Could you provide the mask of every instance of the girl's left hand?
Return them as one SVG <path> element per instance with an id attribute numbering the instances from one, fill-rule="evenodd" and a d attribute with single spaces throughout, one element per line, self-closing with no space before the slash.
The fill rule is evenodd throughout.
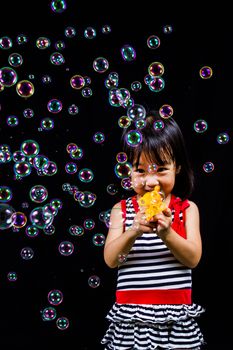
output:
<path id="1" fill-rule="evenodd" d="M 155 217 L 154 215 L 153 221 L 155 221 L 157 222 L 156 229 L 157 227 L 157 232 L 158 236 L 160 236 L 166 233 L 169 229 L 172 223 L 172 214 L 170 208 L 166 208 L 163 212 L 158 214 Z"/>

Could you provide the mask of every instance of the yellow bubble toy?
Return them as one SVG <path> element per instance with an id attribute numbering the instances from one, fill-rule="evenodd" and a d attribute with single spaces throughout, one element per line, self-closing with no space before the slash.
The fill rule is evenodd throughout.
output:
<path id="1" fill-rule="evenodd" d="M 156 185 L 153 191 L 148 192 L 143 195 L 138 201 L 139 207 L 145 208 L 145 212 L 146 220 L 149 221 L 156 215 L 161 212 L 166 208 L 166 205 L 163 200 L 163 196 L 160 191 L 160 186 Z"/>

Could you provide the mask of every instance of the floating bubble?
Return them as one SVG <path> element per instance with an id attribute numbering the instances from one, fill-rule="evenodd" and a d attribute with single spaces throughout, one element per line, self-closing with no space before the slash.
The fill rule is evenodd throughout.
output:
<path id="1" fill-rule="evenodd" d="M 140 81 L 135 81 L 131 83 L 131 90 L 135 92 L 137 92 L 141 90 L 142 89 L 142 85 Z"/>
<path id="2" fill-rule="evenodd" d="M 118 123 L 119 127 L 124 128 L 128 128 L 131 124 L 131 118 L 127 116 L 121 116 L 118 121 Z"/>
<path id="3" fill-rule="evenodd" d="M 10 187 L 6 186 L 0 186 L 0 201 L 1 203 L 5 203 L 9 202 L 12 198 L 13 196 L 12 189 L 11 191 Z"/>
<path id="4" fill-rule="evenodd" d="M 106 24 L 107 25 L 103 25 L 101 29 L 101 32 L 104 34 L 109 34 L 111 31 L 111 26 Z"/>
<path id="5" fill-rule="evenodd" d="M 148 70 L 149 75 L 153 76 L 154 77 L 161 77 L 164 73 L 164 67 L 162 63 L 158 62 L 154 62 L 149 65 Z"/>
<path id="6" fill-rule="evenodd" d="M 79 111 L 79 109 L 77 105 L 73 104 L 72 105 L 68 107 L 68 113 L 71 115 L 77 115 Z"/>
<path id="7" fill-rule="evenodd" d="M 55 114 L 61 112 L 63 105 L 62 107 L 62 102 L 59 100 L 55 98 L 54 98 L 47 103 L 47 108 L 49 112 Z"/>
<path id="8" fill-rule="evenodd" d="M 154 163 L 149 165 L 147 171 L 148 169 L 148 173 L 152 173 L 152 174 L 157 172 L 158 168 L 158 165 Z"/>
<path id="9" fill-rule="evenodd" d="M 36 141 L 29 139 L 30 140 L 25 140 L 21 145 L 20 149 L 23 153 L 25 156 L 30 157 L 36 157 L 34 156 L 38 155 L 40 149 L 39 145 Z"/>
<path id="10" fill-rule="evenodd" d="M 50 47 L 51 43 L 50 39 L 46 37 L 39 37 L 36 41 L 36 46 L 37 48 L 42 50 L 46 49 Z"/>
<path id="11" fill-rule="evenodd" d="M 40 229 L 43 229 L 51 224 L 54 218 L 53 214 L 44 208 L 42 207 L 37 207 L 33 209 L 30 214 L 30 220 L 33 225 Z"/>
<path id="12" fill-rule="evenodd" d="M 147 46 L 151 49 L 157 49 L 160 45 L 160 41 L 159 37 L 155 35 L 152 35 L 148 37 L 147 40 Z"/>
<path id="13" fill-rule="evenodd" d="M 84 80 L 83 76 L 77 74 L 73 76 L 72 76 L 70 80 L 70 84 L 73 89 L 78 89 L 78 90 L 83 88 L 85 85 L 85 78 Z"/>
<path id="14" fill-rule="evenodd" d="M 78 176 L 80 181 L 87 183 L 91 182 L 93 180 L 94 176 L 94 174 L 92 170 L 88 168 L 84 168 L 80 170 Z"/>
<path id="15" fill-rule="evenodd" d="M 53 119 L 49 118 L 43 118 L 45 119 L 41 119 L 40 124 L 40 125 L 42 129 L 43 130 L 48 131 L 53 129 L 54 127 L 54 123 Z"/>
<path id="16" fill-rule="evenodd" d="M 121 262 L 121 264 L 127 261 L 127 255 L 122 253 L 118 255 L 118 260 L 120 264 Z"/>
<path id="17" fill-rule="evenodd" d="M 118 94 L 118 89 L 116 88 L 111 88 L 113 89 L 109 90 L 109 104 L 114 107 L 120 107 L 122 105 L 122 101 L 121 101 L 119 93 Z"/>
<path id="18" fill-rule="evenodd" d="M 142 119 L 141 120 L 139 119 L 135 121 L 135 125 L 136 129 L 143 129 L 146 125 L 146 120 Z"/>
<path id="19" fill-rule="evenodd" d="M 52 79 L 50 75 L 43 75 L 41 81 L 42 79 L 42 83 L 47 85 L 51 83 L 52 81 Z"/>
<path id="20" fill-rule="evenodd" d="M 56 210 L 61 210 L 63 206 L 63 205 L 62 201 L 58 198 L 54 198 L 56 199 L 52 199 L 50 202 L 51 209 L 52 208 L 54 208 Z"/>
<path id="21" fill-rule="evenodd" d="M 213 71 L 211 67 L 207 66 L 204 66 L 200 69 L 199 74 L 202 79 L 208 79 L 212 77 L 213 73 Z"/>
<path id="22" fill-rule="evenodd" d="M 28 38 L 27 35 L 23 34 L 19 34 L 16 38 L 16 41 L 18 45 L 23 45 L 27 43 L 28 42 Z"/>
<path id="23" fill-rule="evenodd" d="M 107 193 L 111 195 L 116 195 L 118 192 L 118 186 L 115 184 L 111 184 L 107 185 Z"/>
<path id="24" fill-rule="evenodd" d="M 127 154 L 124 152 L 119 152 L 118 154 L 117 152 L 116 158 L 117 162 L 122 164 L 126 162 L 128 158 Z"/>
<path id="25" fill-rule="evenodd" d="M 51 10 L 55 13 L 61 13 L 65 11 L 67 7 L 67 4 L 65 0 L 54 0 L 52 1 L 51 2 L 51 6 L 50 4 Z"/>
<path id="26" fill-rule="evenodd" d="M 134 61 L 136 58 L 136 52 L 134 48 L 132 46 L 128 45 L 124 45 L 121 49 L 121 55 L 124 60 L 124 61 L 129 62 Z"/>
<path id="27" fill-rule="evenodd" d="M 98 144 L 102 144 L 105 140 L 105 136 L 103 132 L 96 132 L 93 136 L 93 141 Z"/>
<path id="28" fill-rule="evenodd" d="M 105 87 L 109 89 L 115 88 L 118 87 L 119 82 L 118 78 L 112 78 L 112 79 L 108 77 L 108 78 L 105 79 Z"/>
<path id="29" fill-rule="evenodd" d="M 84 37 L 87 39 L 94 39 L 96 36 L 96 32 L 95 28 L 91 27 L 87 27 L 84 31 Z"/>
<path id="30" fill-rule="evenodd" d="M 79 147 L 78 147 L 75 149 L 70 151 L 70 153 L 69 153 L 71 158 L 74 159 L 79 160 L 83 158 L 84 152 L 83 154 L 83 149 Z"/>
<path id="31" fill-rule="evenodd" d="M 16 91 L 17 93 L 20 97 L 27 98 L 31 97 L 34 93 L 34 86 L 32 82 L 28 80 L 22 80 L 18 82 L 16 86 Z"/>
<path id="32" fill-rule="evenodd" d="M 107 71 L 109 67 L 109 63 L 107 59 L 103 57 L 97 57 L 93 62 L 93 68 L 96 72 L 101 73 L 103 73 Z"/>
<path id="33" fill-rule="evenodd" d="M 17 126 L 19 124 L 19 120 L 17 116 L 16 116 L 10 115 L 12 116 L 8 116 L 6 121 L 8 126 L 13 127 Z"/>
<path id="34" fill-rule="evenodd" d="M 49 162 L 49 160 L 46 156 L 42 155 L 35 155 L 37 156 L 33 157 L 33 164 L 34 168 L 38 170 L 42 170 L 43 166 Z"/>
<path id="35" fill-rule="evenodd" d="M 84 228 L 82 226 L 78 225 L 72 225 L 71 227 L 70 225 L 69 232 L 72 236 L 82 236 L 84 233 Z"/>
<path id="36" fill-rule="evenodd" d="M 45 201 L 46 200 L 48 196 L 48 192 L 46 188 L 42 185 L 34 185 L 30 190 L 29 194 L 32 201 L 37 203 L 41 203 Z"/>
<path id="37" fill-rule="evenodd" d="M 48 298 L 49 303 L 55 306 L 56 306 L 62 303 L 63 299 L 63 294 L 60 290 L 56 289 L 52 289 L 54 290 L 49 291 L 47 298 Z"/>
<path id="38" fill-rule="evenodd" d="M 11 271 L 7 273 L 7 277 L 8 281 L 13 282 L 17 281 L 18 277 L 16 272 L 15 271 Z"/>
<path id="39" fill-rule="evenodd" d="M 54 225 L 50 224 L 50 225 L 43 228 L 43 232 L 47 235 L 49 235 L 49 236 L 54 234 L 55 233 L 55 229 Z"/>
<path id="40" fill-rule="evenodd" d="M 203 169 L 206 173 L 210 173 L 213 172 L 214 168 L 214 164 L 212 162 L 208 161 L 203 164 Z"/>
<path id="41" fill-rule="evenodd" d="M 21 177 L 25 177 L 30 175 L 31 173 L 31 169 L 32 171 L 30 163 L 26 161 L 22 161 L 24 162 L 16 163 L 15 163 L 14 167 L 14 171 L 15 175 L 19 175 Z"/>
<path id="42" fill-rule="evenodd" d="M 31 260 L 34 256 L 34 252 L 32 248 L 30 247 L 25 247 L 21 249 L 20 254 L 22 258 L 22 259 L 27 260 Z"/>
<path id="43" fill-rule="evenodd" d="M 87 219 L 85 219 L 83 224 L 85 229 L 87 230 L 91 230 L 95 227 L 95 223 L 93 219 L 89 218 Z"/>
<path id="44" fill-rule="evenodd" d="M 62 316 L 62 317 L 57 318 L 56 323 L 57 328 L 60 330 L 66 330 L 69 326 L 69 319 L 66 317 Z"/>
<path id="45" fill-rule="evenodd" d="M 92 96 L 93 92 L 91 88 L 89 87 L 84 87 L 81 91 L 82 96 L 86 98 L 88 98 Z"/>
<path id="46" fill-rule="evenodd" d="M 60 50 L 66 49 L 65 48 L 66 46 L 64 41 L 62 40 L 58 40 L 55 44 L 55 49 Z"/>
<path id="47" fill-rule="evenodd" d="M 69 26 L 66 28 L 65 29 L 64 33 L 67 38 L 73 38 L 76 34 L 76 29 L 74 27 L 70 26 Z"/>
<path id="48" fill-rule="evenodd" d="M 93 236 L 92 241 L 95 246 L 103 246 L 105 242 L 105 238 L 104 234 L 100 233 L 97 233 Z"/>
<path id="49" fill-rule="evenodd" d="M 44 309 L 40 311 L 41 315 L 43 321 L 51 321 L 55 319 L 57 315 L 57 312 L 55 308 L 53 307 L 48 307 L 44 308 Z"/>
<path id="50" fill-rule="evenodd" d="M 78 168 L 76 163 L 72 162 L 68 162 L 67 164 L 66 162 L 65 169 L 66 173 L 70 174 L 74 174 L 76 173 Z"/>
<path id="51" fill-rule="evenodd" d="M 159 92 L 163 90 L 165 86 L 165 82 L 163 78 L 161 77 L 154 77 L 150 82 L 148 85 L 149 89 L 153 92 Z"/>
<path id="52" fill-rule="evenodd" d="M 125 140 L 128 145 L 132 147 L 137 147 L 141 142 L 142 144 L 142 135 L 140 131 L 138 130 L 132 130 L 128 132 L 125 136 Z"/>
<path id="53" fill-rule="evenodd" d="M 121 185 L 123 189 L 127 190 L 131 190 L 133 189 L 132 184 L 131 178 L 130 177 L 126 177 L 121 180 Z"/>
<path id="54" fill-rule="evenodd" d="M 12 155 L 10 151 L 6 150 L 7 151 L 0 151 L 0 163 L 7 163 L 11 161 L 12 159 Z"/>
<path id="55" fill-rule="evenodd" d="M 166 119 L 170 118 L 170 116 L 171 118 L 174 112 L 172 106 L 168 104 L 166 104 L 162 105 L 159 109 L 159 116 L 160 114 L 161 118 Z"/>
<path id="56" fill-rule="evenodd" d="M 77 144 L 75 143 L 69 143 L 68 145 L 67 143 L 66 150 L 69 154 L 70 153 L 77 150 L 78 148 Z"/>
<path id="57" fill-rule="evenodd" d="M 13 53 L 9 55 L 8 60 L 9 64 L 14 67 L 20 67 L 23 63 L 23 59 L 22 55 L 21 55 L 18 53 Z"/>
<path id="58" fill-rule="evenodd" d="M 97 275 L 93 275 L 89 277 L 88 280 L 88 284 L 91 288 L 95 288 L 99 287 L 100 283 L 100 279 Z"/>
<path id="59" fill-rule="evenodd" d="M 38 236 L 39 232 L 39 230 L 36 226 L 32 225 L 28 225 L 30 226 L 27 226 L 25 232 L 28 237 L 34 237 Z"/>
<path id="60" fill-rule="evenodd" d="M 0 203 L 0 230 L 4 230 L 9 228 L 13 226 L 13 221 L 12 216 L 15 211 L 15 209 L 9 205 L 8 204 Z"/>
<path id="61" fill-rule="evenodd" d="M 164 128 L 164 122 L 162 120 L 158 120 L 154 122 L 153 125 L 154 129 L 156 130 L 160 130 Z"/>
<path id="62" fill-rule="evenodd" d="M 27 222 L 27 218 L 25 214 L 22 212 L 17 212 L 19 211 L 15 212 L 12 215 L 13 226 L 16 228 L 21 228 L 25 226 Z"/>
<path id="63" fill-rule="evenodd" d="M 10 87 L 16 84 L 18 77 L 16 72 L 13 68 L 9 67 L 4 67 L 0 69 L 0 83 L 5 87 Z"/>
<path id="64" fill-rule="evenodd" d="M 63 55 L 59 52 L 55 52 L 51 54 L 50 57 L 50 62 L 54 65 L 59 66 L 65 63 L 65 59 Z"/>
<path id="65" fill-rule="evenodd" d="M 203 119 L 197 119 L 199 120 L 195 121 L 194 126 L 194 130 L 198 133 L 202 133 L 206 131 L 208 127 L 208 126 L 207 122 Z"/>
<path id="66" fill-rule="evenodd" d="M 10 49 L 13 45 L 12 39 L 11 38 L 7 36 L 4 36 L 0 38 L 0 49 L 6 50 Z"/>
<path id="67" fill-rule="evenodd" d="M 59 245 L 58 249 L 60 254 L 64 256 L 69 256 L 73 254 L 74 250 L 74 246 L 72 242 L 68 241 L 62 241 Z"/>
<path id="68" fill-rule="evenodd" d="M 114 171 L 117 177 L 121 179 L 127 177 L 129 177 L 131 175 L 131 171 L 132 167 L 130 163 L 126 162 L 127 163 L 121 164 L 119 163 L 115 165 Z"/>
<path id="69" fill-rule="evenodd" d="M 42 166 L 42 170 L 43 174 L 48 176 L 52 176 L 56 174 L 58 169 L 57 170 L 57 166 L 56 163 L 52 161 L 48 161 L 47 163 Z"/>
<path id="70" fill-rule="evenodd" d="M 230 138 L 228 134 L 229 133 L 223 132 L 217 135 L 217 143 L 220 144 L 226 144 L 228 143 Z"/>
<path id="71" fill-rule="evenodd" d="M 145 119 L 146 117 L 146 112 L 145 108 L 141 105 L 139 104 L 135 104 L 135 105 L 129 108 L 128 108 L 127 112 L 127 116 L 132 120 L 134 121 L 140 119 Z"/>
<path id="72" fill-rule="evenodd" d="M 29 108 L 26 108 L 23 112 L 23 116 L 28 119 L 34 117 L 35 114 L 33 109 Z"/>
<path id="73" fill-rule="evenodd" d="M 173 27 L 170 25 L 164 25 L 163 28 L 163 33 L 166 34 L 171 34 L 173 31 Z"/>
<path id="74" fill-rule="evenodd" d="M 97 196 L 93 193 L 89 191 L 84 191 L 80 193 L 78 197 L 78 201 L 80 205 L 81 206 L 87 208 L 92 207 L 94 204 L 97 198 Z"/>

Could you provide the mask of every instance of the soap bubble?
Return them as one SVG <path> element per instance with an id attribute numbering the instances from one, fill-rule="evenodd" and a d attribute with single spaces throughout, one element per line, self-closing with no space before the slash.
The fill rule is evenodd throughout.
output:
<path id="1" fill-rule="evenodd" d="M 12 225 L 13 227 L 13 221 L 12 216 L 15 211 L 15 209 L 9 205 L 8 204 L 0 203 L 0 230 L 4 230 L 10 228 Z"/>

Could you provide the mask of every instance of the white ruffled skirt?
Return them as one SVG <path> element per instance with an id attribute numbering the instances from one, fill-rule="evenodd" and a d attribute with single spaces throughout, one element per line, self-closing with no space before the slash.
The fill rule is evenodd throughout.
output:
<path id="1" fill-rule="evenodd" d="M 195 318 L 205 311 L 202 307 L 196 304 L 188 305 L 184 304 L 180 305 L 151 305 L 119 304 L 115 303 L 106 317 L 111 323 L 101 343 L 105 345 L 105 350 L 149 350 L 162 349 L 166 350 L 175 349 L 187 349 L 198 350 L 204 342 L 203 336 L 197 323 Z"/>

